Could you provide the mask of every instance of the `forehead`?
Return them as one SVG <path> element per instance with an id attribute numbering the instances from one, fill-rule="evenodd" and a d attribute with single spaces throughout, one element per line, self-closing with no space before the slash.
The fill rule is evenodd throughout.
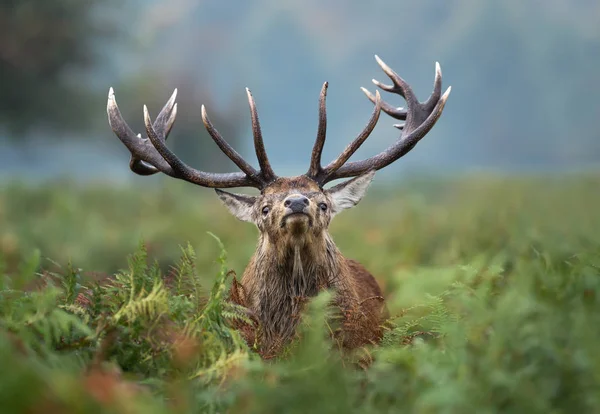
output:
<path id="1" fill-rule="evenodd" d="M 305 176 L 297 176 L 299 177 L 283 178 L 279 178 L 263 190 L 262 194 L 267 196 L 269 195 L 286 194 L 292 192 L 298 192 L 306 194 L 306 193 L 323 192 L 316 182 Z"/>

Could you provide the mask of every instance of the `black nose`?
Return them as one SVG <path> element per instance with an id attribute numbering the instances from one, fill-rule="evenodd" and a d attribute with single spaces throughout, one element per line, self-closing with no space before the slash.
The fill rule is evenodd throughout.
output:
<path id="1" fill-rule="evenodd" d="M 303 196 L 295 196 L 291 197 L 288 197 L 284 202 L 284 206 L 289 208 L 294 212 L 303 212 L 306 206 L 308 206 L 310 202 L 308 198 Z"/>

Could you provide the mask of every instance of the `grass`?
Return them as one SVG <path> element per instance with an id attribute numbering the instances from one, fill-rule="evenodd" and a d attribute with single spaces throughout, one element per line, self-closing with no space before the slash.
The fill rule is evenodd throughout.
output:
<path id="1" fill-rule="evenodd" d="M 362 262 L 382 284 L 394 321 L 381 346 L 359 350 L 357 355 L 341 356 L 326 341 L 326 294 L 315 299 L 303 320 L 301 340 L 281 359 L 263 363 L 227 323 L 244 313 L 224 301 L 232 270 L 240 275 L 255 247 L 256 229 L 229 216 L 209 191 L 171 182 L 133 189 L 64 182 L 38 187 L 13 183 L 0 189 L 0 289 L 0 405 L 12 412 L 233 412 L 451 412 L 600 412 L 600 233 L 600 177 L 589 175 L 546 178 L 468 177 L 372 188 L 359 206 L 335 218 L 330 231 L 343 253 Z M 367 356 L 375 360 L 368 370 L 358 369 L 352 360 Z"/>

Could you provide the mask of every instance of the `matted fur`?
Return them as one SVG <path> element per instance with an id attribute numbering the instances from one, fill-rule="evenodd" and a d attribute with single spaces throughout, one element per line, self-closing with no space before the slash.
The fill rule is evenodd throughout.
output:
<path id="1" fill-rule="evenodd" d="M 324 289 L 331 289 L 335 294 L 335 303 L 342 318 L 339 331 L 334 335 L 343 347 L 349 349 L 380 341 L 382 334 L 382 323 L 386 313 L 381 290 L 374 277 L 358 262 L 345 258 L 338 249 L 328 231 L 329 224 L 337 206 L 348 208 L 356 204 L 360 199 L 372 177 L 372 173 L 346 182 L 329 190 L 324 190 L 308 177 L 280 178 L 256 197 L 233 195 L 219 191 L 221 198 L 231 211 L 233 203 L 252 203 L 245 206 L 233 207 L 238 218 L 255 223 L 260 231 L 256 250 L 245 270 L 240 282 L 234 281 L 231 293 L 231 300 L 249 309 L 256 318 L 257 326 L 238 325 L 249 345 L 257 345 L 262 356 L 273 356 L 294 337 L 304 304 Z M 292 196 L 304 196 L 310 200 L 307 209 L 307 218 L 290 224 L 284 221 L 285 212 L 284 201 Z M 362 188 L 354 188 L 352 181 L 358 182 L 361 178 L 367 183 L 359 183 Z M 329 207 L 326 212 L 320 209 L 320 203 L 326 203 Z M 269 207 L 269 213 L 261 218 L 263 207 Z"/>

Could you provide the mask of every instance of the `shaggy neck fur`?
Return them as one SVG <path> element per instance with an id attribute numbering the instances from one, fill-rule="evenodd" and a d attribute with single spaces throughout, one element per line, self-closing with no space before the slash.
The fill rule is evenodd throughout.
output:
<path id="1" fill-rule="evenodd" d="M 251 301 L 255 307 L 255 311 L 260 317 L 264 339 L 268 343 L 283 342 L 293 336 L 304 304 L 306 300 L 317 295 L 319 291 L 325 288 L 334 287 L 342 265 L 342 257 L 330 236 L 325 232 L 319 237 L 308 236 L 274 242 L 264 235 L 260 236 L 257 250 L 247 271 L 256 272 L 255 285 L 250 288 Z"/>

